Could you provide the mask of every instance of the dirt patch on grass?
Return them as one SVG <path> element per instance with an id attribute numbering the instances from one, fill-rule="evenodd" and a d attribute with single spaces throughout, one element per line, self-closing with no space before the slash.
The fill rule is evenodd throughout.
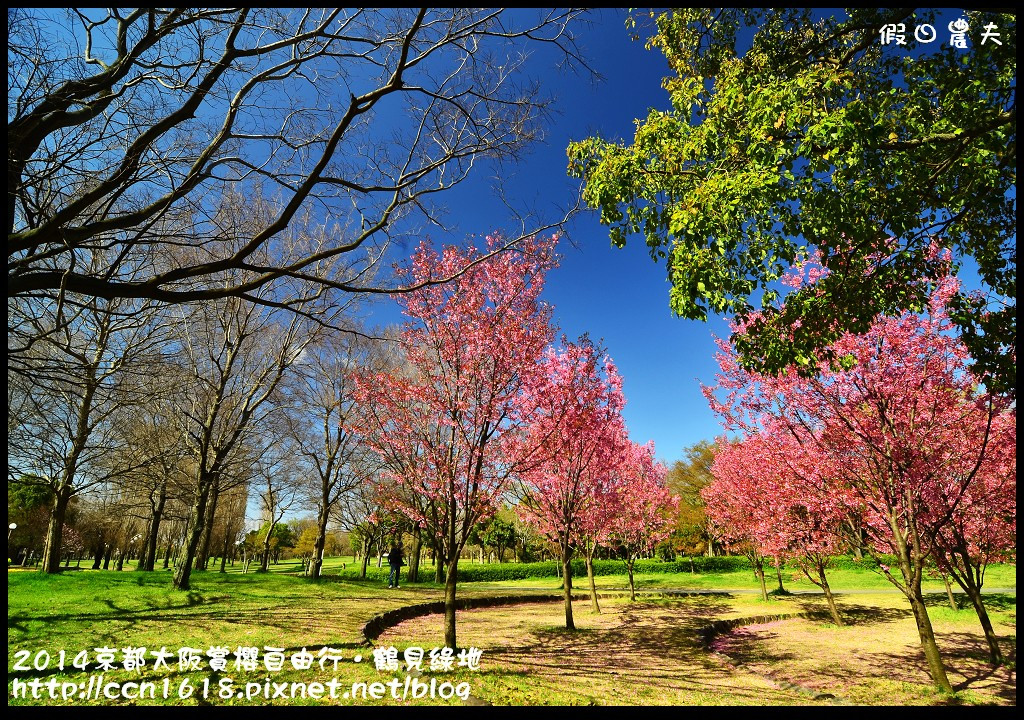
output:
<path id="1" fill-rule="evenodd" d="M 856 704 L 916 705 L 927 704 L 1016 704 L 1015 627 L 1011 617 L 993 617 L 1008 664 L 997 668 L 987 663 L 987 648 L 975 615 L 971 611 L 948 612 L 932 618 L 948 676 L 957 694 L 949 698 L 933 689 L 918 638 L 916 624 L 907 614 L 881 613 L 875 622 L 867 620 L 869 608 L 862 608 L 855 624 L 842 627 L 800 618 L 738 628 L 715 639 L 711 647 L 747 668 L 772 680 L 793 683 L 820 692 L 843 697 Z"/>
<path id="2" fill-rule="evenodd" d="M 710 619 L 743 611 L 724 598 L 692 598 L 680 601 L 630 603 L 626 601 L 604 602 L 602 615 L 592 614 L 584 601 L 574 605 L 576 632 L 565 631 L 562 604 L 526 605 L 463 612 L 458 615 L 459 646 L 482 648 L 481 671 L 465 676 L 473 685 L 473 694 L 495 704 L 635 704 L 639 705 L 730 704 L 815 704 L 802 695 L 781 688 L 755 674 L 728 666 L 702 650 L 698 632 Z M 427 616 L 411 620 L 385 631 L 378 639 L 378 645 L 431 647 L 444 644 L 438 616 Z"/>

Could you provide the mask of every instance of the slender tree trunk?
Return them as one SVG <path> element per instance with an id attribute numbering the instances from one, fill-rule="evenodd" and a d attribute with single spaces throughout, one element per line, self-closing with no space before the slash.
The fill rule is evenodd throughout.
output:
<path id="1" fill-rule="evenodd" d="M 835 600 L 827 580 L 825 570 L 823 566 L 819 564 L 817 569 L 820 585 L 824 592 L 828 606 L 834 622 L 838 626 L 843 626 L 844 624 L 839 613 Z"/>
<path id="2" fill-rule="evenodd" d="M 94 561 L 92 567 L 93 570 L 99 570 L 101 566 L 105 545 L 101 539 L 94 549 Z"/>
<path id="3" fill-rule="evenodd" d="M 318 580 L 321 575 L 322 562 L 324 550 L 326 542 L 326 529 L 328 522 L 328 516 L 326 503 L 322 503 L 318 512 L 317 525 L 317 535 L 313 551 L 313 556 L 310 560 L 309 567 L 309 576 L 314 580 Z"/>
<path id="4" fill-rule="evenodd" d="M 1004 660 L 996 635 L 986 609 L 981 595 L 980 588 L 974 587 L 974 583 L 967 583 L 970 587 L 964 588 L 975 610 L 983 629 L 990 653 L 990 660 L 993 665 L 1002 665 Z"/>
<path id="5" fill-rule="evenodd" d="M 214 479 L 210 491 L 210 497 L 208 502 L 206 515 L 204 523 L 202 540 L 196 560 L 196 569 L 205 571 L 208 566 L 211 541 L 216 517 L 216 513 L 219 497 L 219 481 Z"/>
<path id="6" fill-rule="evenodd" d="M 368 541 L 364 539 L 362 545 L 362 558 L 360 576 L 361 580 L 366 578 L 369 555 L 369 545 Z"/>
<path id="7" fill-rule="evenodd" d="M 759 582 L 763 600 L 767 602 L 769 598 L 766 587 L 765 576 L 763 565 L 763 560 L 750 560 L 754 568 L 754 572 Z"/>
<path id="8" fill-rule="evenodd" d="M 984 632 L 990 653 L 990 660 L 993 665 L 1001 665 L 1004 660 L 1000 647 L 981 595 L 983 573 L 979 565 L 976 573 L 970 562 L 969 550 L 964 542 L 957 553 L 962 559 L 964 571 L 951 573 L 954 579 L 967 595 L 976 612 Z M 944 574 L 944 580 L 948 577 Z"/>
<path id="9" fill-rule="evenodd" d="M 226 567 L 228 555 L 231 550 L 230 546 L 231 542 L 231 538 L 228 532 L 225 530 L 224 537 L 224 544 L 221 559 L 220 568 L 219 573 L 226 573 Z"/>
<path id="10" fill-rule="evenodd" d="M 270 549 L 270 544 L 274 529 L 273 516 L 271 516 L 271 522 L 269 526 L 268 532 L 264 540 L 264 545 L 261 560 L 261 572 L 268 572 L 271 554 Z"/>
<path id="11" fill-rule="evenodd" d="M 636 601 L 634 576 L 633 571 L 634 560 L 631 556 L 626 559 L 628 580 L 630 589 L 630 597 L 632 603 Z"/>
<path id="12" fill-rule="evenodd" d="M 69 484 L 63 482 L 54 494 L 51 509 L 51 515 L 48 523 L 47 532 L 42 562 L 40 567 L 42 572 L 50 574 L 60 572 L 62 538 L 67 509 L 71 494 Z"/>
<path id="13" fill-rule="evenodd" d="M 562 545 L 562 558 L 561 558 L 563 577 L 563 594 L 565 617 L 565 625 L 567 630 L 575 630 L 572 608 L 572 570 L 571 566 L 572 548 L 567 543 Z"/>
<path id="14" fill-rule="evenodd" d="M 173 586 L 180 590 L 190 589 L 190 577 L 194 560 L 198 549 L 205 521 L 206 510 L 210 489 L 209 483 L 200 481 L 199 491 L 191 509 L 187 524 L 186 538 L 176 565 L 173 582 Z"/>
<path id="15" fill-rule="evenodd" d="M 778 582 L 778 590 L 779 594 L 787 593 L 783 585 L 783 580 L 781 568 L 782 564 L 779 558 L 775 558 L 775 566 Z"/>
<path id="16" fill-rule="evenodd" d="M 922 596 L 921 585 L 925 556 L 914 533 L 916 529 L 911 525 L 909 535 L 904 536 L 899 526 L 899 515 L 891 511 L 889 521 L 900 571 L 904 581 L 904 587 L 900 588 L 909 600 L 918 630 L 921 644 L 933 682 L 940 691 L 951 694 L 953 690 L 945 670 L 943 662 L 935 640 L 934 631 Z"/>
<path id="17" fill-rule="evenodd" d="M 593 564 L 593 550 L 586 555 L 586 565 L 592 604 L 593 613 L 601 614 L 601 610 L 598 601 Z"/>
<path id="18" fill-rule="evenodd" d="M 173 547 L 173 540 L 168 540 L 167 546 L 166 546 L 163 559 L 163 569 L 168 569 Z"/>
<path id="19" fill-rule="evenodd" d="M 948 678 L 935 639 L 934 632 L 919 586 L 910 599 L 912 609 L 918 629 L 920 641 L 924 651 L 929 670 L 933 680 L 940 689 L 948 693 L 953 693 L 951 684 Z"/>
<path id="20" fill-rule="evenodd" d="M 407 573 L 407 582 L 414 583 L 419 582 L 418 575 L 422 545 L 422 531 L 418 524 L 414 526 L 412 533 L 412 546 L 409 559 L 409 567 Z"/>
<path id="21" fill-rule="evenodd" d="M 939 573 L 945 587 L 948 601 L 951 608 L 954 612 L 959 611 L 948 576 L 944 573 L 940 571 Z"/>
<path id="22" fill-rule="evenodd" d="M 444 559 L 439 550 L 436 547 L 434 552 L 435 564 L 435 583 L 440 584 L 445 581 L 444 564 Z"/>
<path id="23" fill-rule="evenodd" d="M 148 533 L 144 547 L 145 549 L 140 569 L 147 571 L 153 571 L 155 567 L 157 551 L 159 529 L 162 519 L 163 512 L 166 502 L 167 484 L 166 480 L 161 484 L 160 494 L 158 498 L 157 504 L 153 509 Z"/>
<path id="24" fill-rule="evenodd" d="M 444 596 L 445 610 L 444 628 L 445 646 L 454 650 L 457 649 L 456 636 L 456 595 L 458 552 L 453 559 L 449 560 L 447 573 L 445 581 L 445 592 Z M 439 568 L 442 563 L 438 563 Z"/>
<path id="25" fill-rule="evenodd" d="M 104 556 L 103 565 L 103 570 L 109 570 L 109 565 L 113 555 L 114 551 L 114 543 L 108 543 L 106 549 Z"/>

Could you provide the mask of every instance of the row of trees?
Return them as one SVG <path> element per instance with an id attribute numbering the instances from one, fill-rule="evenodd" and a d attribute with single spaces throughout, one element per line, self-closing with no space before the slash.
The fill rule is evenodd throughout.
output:
<path id="1" fill-rule="evenodd" d="M 590 561 L 597 546 L 613 538 L 634 556 L 659 536 L 671 504 L 662 469 L 653 459 L 653 449 L 630 443 L 621 414 L 624 401 L 616 368 L 587 337 L 556 342 L 550 307 L 539 299 L 546 272 L 555 263 L 555 238 L 531 238 L 518 253 L 505 253 L 475 265 L 481 253 L 502 245 L 501 237 L 489 237 L 487 250 L 448 248 L 438 252 L 422 244 L 407 267 L 408 281 L 425 286 L 398 299 L 410 320 L 401 336 L 406 361 L 401 367 L 360 376 L 356 394 L 365 417 L 360 432 L 385 469 L 379 488 L 385 507 L 411 521 L 416 549 L 422 538 L 433 545 L 445 583 L 445 644 L 456 648 L 455 602 L 459 559 L 478 526 L 496 514 L 508 497 L 515 498 L 520 515 L 558 548 L 564 576 L 566 626 L 573 629 L 571 557 L 581 549 Z M 432 284 L 466 266 L 470 268 L 448 284 Z"/>
<path id="2" fill-rule="evenodd" d="M 958 288 L 955 279 L 945 276 L 931 290 L 927 313 L 877 319 L 866 334 L 845 333 L 832 349 L 838 362 L 807 377 L 793 368 L 776 378 L 743 368 L 732 345 L 720 343 L 718 383 L 705 392 L 735 439 L 723 439 L 712 468 L 714 481 L 702 491 L 709 515 L 723 541 L 747 553 L 757 569 L 765 556 L 792 558 L 825 593 L 835 623 L 843 623 L 826 578 L 828 559 L 846 545 L 859 546 L 876 558 L 882 573 L 908 600 L 919 630 L 921 644 L 935 685 L 951 691 L 920 587 L 930 566 L 953 578 L 969 597 L 983 627 L 993 664 L 1003 659 L 980 593 L 987 563 L 1016 550 L 1015 406 L 1011 399 L 983 387 L 968 365 L 969 353 L 954 331 L 948 307 Z M 794 285 L 812 285 L 823 270 L 812 262 L 792 274 Z"/>
<path id="3" fill-rule="evenodd" d="M 633 558 L 659 538 L 671 501 L 652 449 L 634 446 L 625 430 L 621 382 L 613 365 L 589 339 L 556 342 L 550 307 L 539 300 L 546 271 L 555 264 L 555 238 L 526 240 L 519 251 L 498 253 L 504 239 L 492 236 L 486 249 L 448 247 L 438 253 L 424 243 L 414 254 L 404 281 L 420 288 L 398 296 L 410 322 L 384 344 L 333 329 L 352 308 L 338 305 L 288 278 L 252 290 L 263 304 L 228 297 L 193 306 L 87 301 L 58 306 L 45 301 L 15 304 L 16 337 L 23 342 L 12 387 L 11 468 L 19 469 L 18 483 L 41 488 L 51 504 L 42 568 L 58 571 L 69 506 L 76 497 L 114 497 L 131 504 L 123 534 L 132 537 L 145 528 L 143 569 L 151 569 L 162 532 L 173 519 L 178 550 L 173 585 L 188 589 L 193 569 L 205 569 L 212 552 L 226 558 L 244 536 L 245 514 L 228 498 L 258 499 L 263 526 L 257 553 L 264 570 L 273 554 L 274 528 L 301 505 L 317 512 L 308 575 L 319 578 L 329 522 L 338 521 L 368 548 L 407 530 L 413 537 L 417 559 L 421 542 L 432 548 L 445 583 L 448 612 L 446 639 L 454 648 L 454 608 L 458 560 L 474 534 L 511 498 L 534 529 L 557 547 L 565 571 L 566 625 L 571 628 L 571 556 L 582 549 L 590 563 L 598 546 L 613 541 Z M 252 206 L 238 199 L 220 208 L 224 226 L 253 223 Z"/>
<path id="4" fill-rule="evenodd" d="M 434 197 L 465 180 L 478 162 L 513 160 L 540 134 L 552 100 L 522 74 L 530 48 L 548 48 L 545 59 L 585 68 L 572 32 L 580 10 L 424 9 L 14 9 L 8 13 L 8 288 L 9 484 L 37 488 L 50 504 L 42 567 L 52 573 L 60 563 L 67 516 L 77 498 L 130 498 L 151 557 L 167 521 L 185 524 L 174 584 L 187 589 L 193 567 L 204 567 L 225 499 L 237 488 L 263 497 L 261 513 L 272 528 L 288 502 L 290 485 L 318 517 L 320 558 L 327 519 L 371 472 L 347 430 L 348 390 L 330 385 L 349 376 L 331 369 L 380 350 L 357 342 L 352 301 L 395 289 L 377 270 L 394 256 L 390 243 L 446 221 Z M 357 498 L 345 501 L 364 519 L 373 508 Z"/>

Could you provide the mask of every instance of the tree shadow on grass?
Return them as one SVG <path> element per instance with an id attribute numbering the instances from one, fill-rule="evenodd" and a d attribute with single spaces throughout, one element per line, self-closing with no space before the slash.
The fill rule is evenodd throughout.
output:
<path id="1" fill-rule="evenodd" d="M 1015 661 L 1016 644 L 1015 635 L 996 635 L 1007 665 L 995 666 L 990 663 L 988 645 L 980 634 L 965 632 L 943 632 L 938 635 L 937 640 L 948 670 L 963 679 L 958 682 L 952 678 L 955 690 L 959 691 L 984 687 L 993 694 L 1013 704 L 1016 704 Z"/>
<path id="2" fill-rule="evenodd" d="M 841 598 L 837 598 L 837 609 L 845 625 L 850 626 L 896 622 L 911 615 L 911 608 L 887 608 L 848 602 Z M 828 608 L 823 597 L 819 596 L 794 596 L 794 601 L 801 611 L 819 616 L 831 625 L 831 621 L 828 615 Z"/>
<path id="3" fill-rule="evenodd" d="M 672 605 L 662 602 L 629 604 L 605 609 L 607 625 L 575 632 L 545 627 L 533 629 L 518 642 L 486 651 L 502 660 L 504 670 L 522 672 L 567 683 L 586 677 L 587 686 L 580 690 L 599 696 L 610 688 L 625 687 L 641 696 L 651 687 L 668 694 L 657 697 L 673 697 L 672 692 L 684 697 L 690 693 L 722 693 L 729 701 L 762 704 L 769 702 L 793 703 L 798 697 L 794 693 L 768 687 L 759 678 L 726 666 L 703 649 L 699 633 L 709 620 L 734 611 L 734 607 L 717 598 L 687 598 Z"/>

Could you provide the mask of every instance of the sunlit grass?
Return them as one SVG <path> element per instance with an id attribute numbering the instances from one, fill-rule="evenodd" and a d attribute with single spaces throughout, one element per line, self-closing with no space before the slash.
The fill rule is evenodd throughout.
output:
<path id="1" fill-rule="evenodd" d="M 190 591 L 173 590 L 169 572 L 73 571 L 52 576 L 22 571 L 8 572 L 9 692 L 12 678 L 25 676 L 11 671 L 17 650 L 74 653 L 101 647 L 208 648 L 213 645 L 320 649 L 324 645 L 342 649 L 347 660 L 334 672 L 288 670 L 274 676 L 274 681 L 385 680 L 395 673 L 379 674 L 370 662 L 352 663 L 355 653 L 371 656 L 362 643 L 361 627 L 376 613 L 405 605 L 441 600 L 442 589 L 432 583 L 406 585 L 390 591 L 379 580 L 352 581 L 333 576 L 328 562 L 324 579 L 315 583 L 292 572 L 248 573 L 195 572 Z M 760 600 L 751 572 L 703 574 L 697 587 L 690 573 L 639 576 L 641 590 L 656 591 L 683 587 L 732 589 L 731 594 L 679 598 L 647 594 L 634 604 L 611 588 L 625 588 L 624 576 L 598 576 L 603 615 L 592 615 L 588 600 L 574 602 L 579 633 L 565 632 L 561 602 L 459 612 L 459 640 L 462 647 L 476 640 L 490 647 L 516 647 L 531 636 L 569 655 L 549 662 L 569 674 L 551 676 L 531 665 L 497 662 L 477 674 L 462 669 L 446 679 L 471 681 L 473 692 L 494 702 L 513 703 L 770 704 L 806 702 L 807 698 L 788 695 L 756 678 L 739 679 L 720 669 L 694 643 L 694 629 L 715 619 L 825 610 L 822 596 L 799 594 Z M 843 613 L 857 605 L 865 622 L 886 611 L 894 618 L 909 617 L 905 599 L 893 592 L 863 592 L 870 580 L 863 571 L 836 571 L 835 585 Z M 459 596 L 559 592 L 556 577 L 499 583 L 460 583 Z M 950 610 L 943 591 L 927 597 L 936 626 L 952 624 L 974 633 L 978 622 L 971 609 Z M 180 671 L 174 662 L 172 670 L 111 671 L 108 679 L 188 679 L 195 685 L 211 675 Z M 427 616 L 396 628 L 403 637 L 418 626 L 425 634 L 410 638 L 441 646 L 441 616 Z M 991 595 L 986 599 L 1003 620 L 1015 617 L 1015 597 Z M 830 628 L 823 618 L 807 621 L 830 638 L 859 637 L 860 630 Z M 222 674 L 240 682 L 264 680 L 267 673 L 229 670 Z M 69 669 L 59 673 L 51 666 L 38 677 L 78 680 L 83 673 Z M 475 627 L 479 613 L 491 613 L 502 632 Z M 1014 566 L 990 569 L 988 585 L 1006 581 Z M 684 678 L 666 670 L 665 651 L 690 675 Z M 611 659 L 632 655 L 644 658 L 617 670 Z M 667 673 L 665 685 L 642 681 L 643 673 Z M 972 689 L 964 702 L 983 701 L 986 695 Z M 574 581 L 576 593 L 585 595 L 586 577 Z M 964 658 L 978 663 L 977 648 L 966 648 Z M 196 697 L 184 702 L 172 697 L 165 704 L 197 704 Z M 587 664 L 573 670 L 574 652 Z M 650 648 L 668 638 L 676 645 Z M 325 704 L 323 700 L 308 699 L 294 703 Z M 1015 668 L 1015 658 L 1010 654 L 1006 668 Z M 12 704 L 43 702 L 11 699 Z M 626 638 L 628 651 L 616 644 Z"/>

